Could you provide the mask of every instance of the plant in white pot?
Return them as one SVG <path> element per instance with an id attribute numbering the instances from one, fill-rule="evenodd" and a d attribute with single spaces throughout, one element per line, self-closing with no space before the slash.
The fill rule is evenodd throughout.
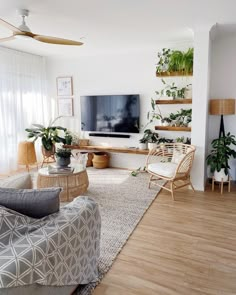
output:
<path id="1" fill-rule="evenodd" d="M 143 139 L 142 137 L 139 141 L 139 149 L 147 149 L 147 141 L 146 134 L 144 134 Z"/>
<path id="2" fill-rule="evenodd" d="M 211 153 L 207 156 L 206 161 L 207 159 L 207 165 L 210 166 L 210 171 L 215 174 L 214 175 L 214 179 L 219 182 L 223 181 L 227 181 L 229 177 L 229 171 L 230 167 L 228 162 L 231 157 L 236 158 L 236 151 L 230 147 L 234 146 L 232 145 L 236 146 L 236 143 L 235 136 L 230 134 L 231 133 L 227 133 L 225 136 L 215 139 L 211 142 L 212 148 Z"/>
<path id="3" fill-rule="evenodd" d="M 150 129 L 146 129 L 144 132 L 145 135 L 148 143 L 148 149 L 150 150 L 156 148 L 157 146 L 159 136 L 158 133 L 155 132 Z"/>

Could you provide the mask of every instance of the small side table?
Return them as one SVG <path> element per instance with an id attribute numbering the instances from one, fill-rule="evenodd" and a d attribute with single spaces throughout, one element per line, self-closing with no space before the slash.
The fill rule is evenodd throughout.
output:
<path id="1" fill-rule="evenodd" d="M 220 181 L 216 181 L 213 175 L 212 180 L 212 191 L 214 191 L 215 182 L 216 183 L 218 183 L 220 187 L 221 195 L 223 194 L 223 189 L 224 183 L 227 183 L 228 185 L 228 192 L 230 192 L 231 185 L 230 180 L 231 182 L 230 176 L 228 176 L 228 180 L 227 181 L 223 181 L 223 179 Z"/>

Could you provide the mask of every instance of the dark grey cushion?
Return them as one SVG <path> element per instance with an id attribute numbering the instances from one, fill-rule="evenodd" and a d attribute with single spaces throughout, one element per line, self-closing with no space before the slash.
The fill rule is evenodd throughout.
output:
<path id="1" fill-rule="evenodd" d="M 60 203 L 59 195 L 61 191 L 61 188 L 55 188 L 33 189 L 24 189 L 4 188 L 0 188 L 0 206 L 3 206 L 20 213 L 34 218 L 41 218 L 48 215 L 59 211 L 59 207 Z"/>

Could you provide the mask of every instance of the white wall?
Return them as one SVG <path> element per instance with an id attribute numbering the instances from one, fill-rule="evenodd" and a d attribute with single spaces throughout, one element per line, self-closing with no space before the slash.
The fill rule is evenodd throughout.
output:
<path id="1" fill-rule="evenodd" d="M 213 41 L 212 46 L 212 65 L 211 70 L 210 93 L 210 98 L 236 98 L 236 76 L 235 72 L 236 66 L 236 58 L 235 54 L 236 50 L 236 34 L 230 34 L 223 37 L 218 37 Z M 219 136 L 220 116 L 215 116 L 209 115 L 209 133 L 208 144 L 209 150 L 211 141 Z M 234 114 L 229 116 L 224 116 L 225 131 L 230 133 L 236 135 L 236 117 Z M 230 173 L 234 180 L 236 179 L 236 159 L 232 159 L 230 162 L 231 171 Z"/>
<path id="2" fill-rule="evenodd" d="M 193 111 L 192 115 L 193 119 L 192 126 L 192 143 L 196 148 L 195 159 L 191 175 L 193 184 L 194 187 L 199 190 L 204 190 L 206 181 L 206 151 L 207 147 L 208 127 L 208 110 L 209 88 L 210 57 L 210 31 L 208 27 L 203 29 L 195 31 L 194 40 L 194 59 L 193 100 Z"/>
<path id="3" fill-rule="evenodd" d="M 140 93 L 140 103 L 141 113 L 140 124 L 144 126 L 147 122 L 146 116 L 151 107 L 150 103 L 151 97 L 156 98 L 155 91 L 164 87 L 160 79 L 155 76 L 155 72 L 157 60 L 157 53 L 163 46 L 152 51 L 138 52 L 123 54 L 116 54 L 92 56 L 81 57 L 75 60 L 69 58 L 66 60 L 48 58 L 47 63 L 47 67 L 50 96 L 56 99 L 56 77 L 61 76 L 72 76 L 74 88 L 74 112 L 75 116 L 72 118 L 60 119 L 59 123 L 72 130 L 76 131 L 80 131 L 80 106 L 79 97 L 83 95 L 110 94 L 117 94 Z M 118 154 L 112 156 L 112 166 L 119 167 L 124 167 L 132 169 L 144 166 L 145 160 L 144 156 Z M 115 146 L 138 147 L 138 141 L 142 136 L 142 134 L 132 134 L 129 139 L 106 138 L 92 137 L 90 139 L 92 144 L 104 144 Z M 158 134 L 162 137 L 175 138 L 179 136 L 186 136 L 190 137 L 190 133 L 185 132 L 160 132 Z M 184 106 L 171 105 L 162 107 L 162 111 L 164 115 L 177 110 Z M 193 46 L 191 41 L 180 43 L 170 48 L 185 49 Z M 169 77 L 168 82 L 174 81 L 179 85 L 185 85 L 190 82 L 184 78 L 170 79 Z M 191 108 L 190 104 L 184 108 Z"/>

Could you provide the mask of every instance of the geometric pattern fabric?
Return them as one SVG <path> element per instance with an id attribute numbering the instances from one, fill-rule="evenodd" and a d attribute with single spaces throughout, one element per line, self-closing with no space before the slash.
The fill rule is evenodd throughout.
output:
<path id="1" fill-rule="evenodd" d="M 87 197 L 77 197 L 74 201 L 60 209 L 59 212 L 40 219 L 34 219 L 11 210 L 4 207 L 0 207 L 0 288 L 6 288 L 27 285 L 35 283 L 55 286 L 85 284 L 97 280 L 98 274 L 98 260 L 100 252 L 100 242 L 101 220 L 98 205 L 91 199 Z"/>

